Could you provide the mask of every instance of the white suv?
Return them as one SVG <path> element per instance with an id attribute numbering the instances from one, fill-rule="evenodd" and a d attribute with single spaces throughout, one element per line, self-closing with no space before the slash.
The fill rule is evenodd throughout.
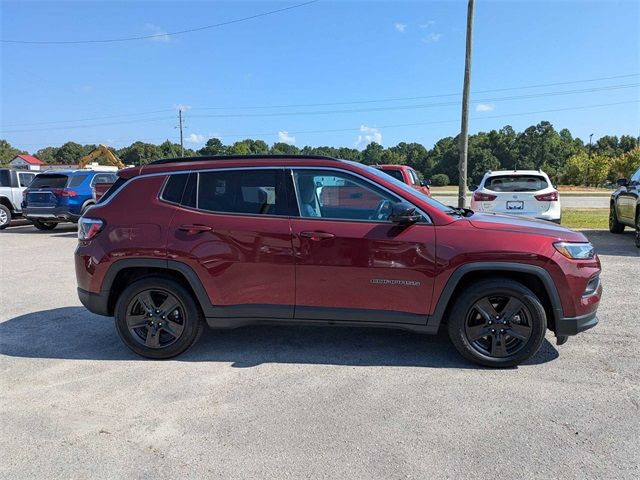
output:
<path id="1" fill-rule="evenodd" d="M 541 171 L 527 170 L 516 170 L 512 171 L 503 171 L 487 172 L 472 196 L 471 209 L 482 212 L 503 213 L 526 216 L 560 223 L 561 215 L 561 208 L 559 194 L 551 182 L 547 174 Z"/>

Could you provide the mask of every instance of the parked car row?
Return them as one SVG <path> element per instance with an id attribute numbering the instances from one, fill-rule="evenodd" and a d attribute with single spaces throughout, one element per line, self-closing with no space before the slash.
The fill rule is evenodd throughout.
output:
<path id="1" fill-rule="evenodd" d="M 109 186 L 116 180 L 117 176 L 115 172 L 109 172 L 85 169 L 79 170 L 63 170 L 47 171 L 37 174 L 35 172 L 9 169 L 0 169 L 0 229 L 6 228 L 13 218 L 24 217 L 33 223 L 36 228 L 43 230 L 51 230 L 60 222 L 77 222 L 82 214 L 90 207 L 95 204 L 97 195 L 94 191 L 104 184 Z"/>

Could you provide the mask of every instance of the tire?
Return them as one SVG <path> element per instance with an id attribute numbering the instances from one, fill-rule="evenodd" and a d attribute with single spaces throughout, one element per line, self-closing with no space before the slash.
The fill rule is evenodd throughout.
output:
<path id="1" fill-rule="evenodd" d="M 613 202 L 610 204 L 609 225 L 609 231 L 612 233 L 618 234 L 623 232 L 625 227 L 624 225 L 618 221 L 617 214 L 615 209 L 615 205 Z"/>
<path id="2" fill-rule="evenodd" d="M 10 224 L 12 217 L 10 209 L 5 206 L 5 205 L 0 204 L 0 230 L 4 229 Z"/>
<path id="3" fill-rule="evenodd" d="M 115 323 L 118 334 L 127 347 L 140 356 L 152 359 L 166 359 L 174 357 L 186 351 L 198 340 L 204 328 L 204 319 L 201 311 L 193 296 L 183 285 L 172 279 L 160 276 L 149 276 L 136 281 L 130 285 L 120 294 L 115 307 Z M 167 311 L 161 308 L 166 301 L 172 305 L 166 305 Z"/>
<path id="4" fill-rule="evenodd" d="M 37 229 L 45 231 L 53 230 L 57 226 L 57 222 L 47 222 L 35 219 L 31 220 L 33 224 Z"/>
<path id="5" fill-rule="evenodd" d="M 473 284 L 464 290 L 457 299 L 448 316 L 448 331 L 452 342 L 461 355 L 467 359 L 480 365 L 497 368 L 513 367 L 525 361 L 537 353 L 545 336 L 547 325 L 546 313 L 540 301 L 532 291 L 520 283 L 507 279 L 497 279 Z"/>
<path id="6" fill-rule="evenodd" d="M 635 244 L 637 248 L 640 248 L 640 210 L 639 208 L 636 212 L 635 227 Z"/>

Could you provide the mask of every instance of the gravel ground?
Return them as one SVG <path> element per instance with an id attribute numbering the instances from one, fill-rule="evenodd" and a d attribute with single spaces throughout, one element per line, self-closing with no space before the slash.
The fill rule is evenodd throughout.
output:
<path id="1" fill-rule="evenodd" d="M 76 239 L 71 225 L 41 234 L 28 225 L 0 232 L 1 273 L 0 350 L 0 477 L 9 479 L 196 478 L 365 478 L 370 479 L 423 478 L 640 478 L 640 326 L 640 251 L 633 246 L 632 232 L 617 236 L 602 231 L 586 232 L 601 253 L 605 292 L 598 326 L 557 348 L 550 334 L 537 356 L 520 368 L 498 371 L 474 367 L 460 358 L 444 335 L 429 337 L 398 331 L 342 328 L 248 327 L 231 331 L 207 332 L 194 348 L 177 360 L 157 362 L 137 358 L 119 342 L 111 320 L 90 314 L 78 304 L 72 258 Z"/>

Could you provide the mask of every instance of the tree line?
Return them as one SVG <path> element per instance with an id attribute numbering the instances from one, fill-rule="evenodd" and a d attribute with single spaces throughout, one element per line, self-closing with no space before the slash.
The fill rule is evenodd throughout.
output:
<path id="1" fill-rule="evenodd" d="M 469 137 L 468 164 L 468 184 L 477 184 L 487 170 L 542 169 L 558 184 L 595 186 L 615 182 L 617 178 L 627 177 L 640 166 L 640 147 L 635 137 L 624 135 L 620 137 L 607 135 L 598 139 L 591 145 L 572 135 L 568 129 L 556 130 L 550 122 L 544 121 L 518 132 L 508 125 L 498 130 L 477 133 Z M 215 137 L 210 139 L 199 150 L 185 149 L 184 156 L 268 154 L 294 154 L 325 155 L 368 164 L 407 164 L 437 185 L 458 184 L 459 140 L 457 136 L 442 138 L 430 149 L 418 143 L 401 143 L 386 148 L 376 143 L 371 143 L 363 150 L 348 147 L 310 146 L 299 147 L 279 142 L 270 146 L 262 140 L 246 139 L 227 145 Z M 111 150 L 126 164 L 141 165 L 160 158 L 178 157 L 181 153 L 180 145 L 167 140 L 159 145 L 137 141 L 126 147 Z M 44 147 L 33 154 L 48 164 L 77 164 L 79 159 L 91 151 L 96 145 L 83 145 L 73 142 L 68 142 L 59 147 Z M 13 147 L 5 140 L 0 140 L 0 164 L 5 164 L 21 152 Z"/>

